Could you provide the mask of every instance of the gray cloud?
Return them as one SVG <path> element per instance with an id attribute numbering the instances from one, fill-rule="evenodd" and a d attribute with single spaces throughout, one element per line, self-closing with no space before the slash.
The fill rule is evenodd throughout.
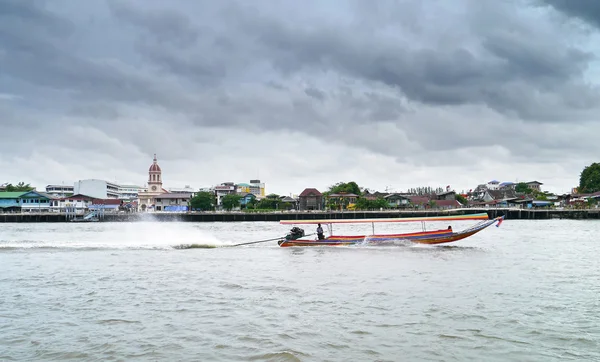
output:
<path id="1" fill-rule="evenodd" d="M 0 145 L 3 169 L 22 170 L 12 159 L 52 163 L 54 168 L 72 178 L 102 177 L 102 164 L 110 164 L 105 173 L 125 175 L 128 182 L 144 181 L 147 158 L 155 152 L 174 167 L 170 175 L 180 183 L 212 183 L 234 178 L 254 178 L 257 169 L 285 188 L 302 188 L 302 183 L 328 185 L 335 182 L 327 172 L 346 177 L 356 174 L 373 187 L 411 178 L 418 182 L 450 177 L 441 183 L 469 183 L 478 178 L 554 177 L 562 183 L 575 183 L 581 167 L 600 151 L 594 139 L 595 118 L 600 106 L 594 75 L 595 49 L 582 42 L 595 34 L 555 21 L 556 10 L 596 25 L 593 8 L 584 8 L 584 2 L 544 1 L 488 1 L 464 0 L 455 2 L 387 1 L 276 2 L 208 1 L 95 1 L 84 2 L 0 1 L 0 96 L 0 119 L 5 133 L 15 137 Z M 571 179 L 557 178 L 555 169 L 574 170 Z M 56 159 L 68 159 L 69 170 L 56 166 Z M 26 177 L 25 171 L 14 171 L 14 177 Z M 25 140 L 21 135 L 24 129 L 31 133 Z"/>
<path id="2" fill-rule="evenodd" d="M 579 0 L 575 1 L 565 0 L 541 0 L 545 3 L 550 5 L 560 12 L 564 12 L 567 15 L 578 18 L 596 27 L 600 27 L 600 4 L 598 1 L 590 0 Z"/>

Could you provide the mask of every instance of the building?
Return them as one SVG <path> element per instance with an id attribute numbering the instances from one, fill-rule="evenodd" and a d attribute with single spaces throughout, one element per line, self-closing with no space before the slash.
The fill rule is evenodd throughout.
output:
<path id="1" fill-rule="evenodd" d="M 51 208 L 51 201 L 57 198 L 56 197 L 43 193 L 35 191 L 30 191 L 25 193 L 19 197 L 21 205 L 21 212 L 49 212 Z"/>
<path id="2" fill-rule="evenodd" d="M 189 202 L 192 197 L 192 193 L 165 193 L 155 197 L 155 211 L 175 211 L 184 212 L 188 210 Z"/>
<path id="3" fill-rule="evenodd" d="M 492 180 L 487 183 L 487 188 L 490 190 L 497 190 L 500 186 L 500 182 L 496 180 Z"/>
<path id="4" fill-rule="evenodd" d="M 97 199 L 119 199 L 120 194 L 119 191 L 119 185 L 104 180 L 92 179 L 85 180 L 80 180 L 74 183 L 73 194 L 78 194 L 90 196 Z"/>
<path id="5" fill-rule="evenodd" d="M 52 201 L 56 198 L 55 197 L 38 191 L 31 191 L 27 192 L 0 192 L 0 211 L 5 212 L 47 212 L 51 210 Z"/>
<path id="6" fill-rule="evenodd" d="M 74 186 L 66 185 L 47 185 L 45 189 L 47 194 L 57 197 L 63 197 L 67 196 L 75 194 L 74 193 Z"/>
<path id="7" fill-rule="evenodd" d="M 27 192 L 12 192 L 0 191 L 0 212 L 4 213 L 13 212 L 21 212 L 21 207 L 20 196 Z"/>
<path id="8" fill-rule="evenodd" d="M 142 210 L 153 209 L 154 207 L 156 197 L 163 194 L 168 193 L 168 191 L 163 188 L 162 179 L 162 170 L 158 164 L 156 154 L 154 154 L 153 162 L 149 168 L 148 175 L 147 188 L 143 189 L 138 192 L 139 205 Z"/>
<path id="9" fill-rule="evenodd" d="M 299 210 L 305 211 L 306 210 L 323 210 L 323 196 L 321 192 L 314 188 L 306 188 L 299 196 Z"/>
<path id="10" fill-rule="evenodd" d="M 241 194 L 240 202 L 240 206 L 241 208 L 245 208 L 250 204 L 255 201 L 256 201 L 257 197 L 257 196 L 251 193 L 244 193 L 246 194 Z"/>
<path id="11" fill-rule="evenodd" d="M 543 183 L 536 181 L 532 181 L 524 183 L 530 188 L 530 189 L 536 191 L 541 192 L 541 185 L 543 185 Z"/>
<path id="12" fill-rule="evenodd" d="M 390 207 L 400 208 L 404 208 L 409 206 L 410 202 L 410 198 L 406 195 L 395 193 L 387 195 L 384 198 L 388 203 Z"/>
<path id="13" fill-rule="evenodd" d="M 139 192 L 144 190 L 145 189 L 141 186 L 133 185 L 119 185 L 118 190 L 119 196 L 118 198 L 122 200 L 137 200 L 139 197 Z"/>
<path id="14" fill-rule="evenodd" d="M 265 184 L 260 182 L 260 180 L 250 180 L 250 183 L 240 183 L 236 185 L 236 192 L 239 194 L 244 194 L 251 193 L 259 197 L 265 197 L 266 192 L 265 191 Z"/>
<path id="15" fill-rule="evenodd" d="M 436 196 L 436 199 L 439 200 L 456 200 L 456 192 L 454 191 L 448 191 L 440 193 L 439 192 Z"/>
<path id="16" fill-rule="evenodd" d="M 168 188 L 168 192 L 171 193 L 184 193 L 192 195 L 193 194 L 196 192 L 190 185 L 185 185 L 185 187 L 181 188 Z"/>
<path id="17" fill-rule="evenodd" d="M 359 196 L 355 194 L 351 193 L 343 192 L 338 193 L 334 193 L 327 196 L 328 205 L 332 208 L 346 209 L 349 206 L 355 204 Z"/>
<path id="18" fill-rule="evenodd" d="M 235 184 L 232 182 L 225 182 L 221 184 L 214 187 L 214 190 L 216 198 L 216 204 L 217 208 L 221 208 L 222 206 L 222 197 L 229 194 L 235 194 L 237 189 Z"/>
<path id="19" fill-rule="evenodd" d="M 66 212 L 67 209 L 78 214 L 82 214 L 88 211 L 90 206 L 95 198 L 85 195 L 75 194 L 73 195 L 53 200 L 51 204 L 51 211 L 58 212 Z"/>
<path id="20" fill-rule="evenodd" d="M 265 183 L 261 183 L 261 181 L 259 180 L 250 180 L 250 190 L 249 192 L 259 197 L 265 197 L 266 194 L 265 189 Z"/>

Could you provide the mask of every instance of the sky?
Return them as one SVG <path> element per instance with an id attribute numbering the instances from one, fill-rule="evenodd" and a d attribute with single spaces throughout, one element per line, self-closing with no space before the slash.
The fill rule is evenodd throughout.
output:
<path id="1" fill-rule="evenodd" d="M 599 89 L 600 1 L 594 0 L 350 0 L 308 1 L 160 0 L 0 0 L 0 183 L 24 181 L 42 189 L 48 184 L 72 184 L 76 180 L 94 178 L 144 186 L 154 153 L 163 171 L 164 187 L 206 187 L 225 182 L 245 182 L 257 178 L 266 183 L 267 193 L 298 194 L 307 186 L 323 190 L 338 182 L 354 181 L 372 190 L 401 192 L 413 187 L 426 186 L 468 190 L 494 179 L 501 181 L 541 181 L 548 192 L 568 192 L 577 185 L 582 169 L 600 158 Z"/>

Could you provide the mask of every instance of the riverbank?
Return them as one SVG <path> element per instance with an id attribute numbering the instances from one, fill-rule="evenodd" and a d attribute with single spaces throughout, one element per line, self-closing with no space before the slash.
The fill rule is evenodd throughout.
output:
<path id="1" fill-rule="evenodd" d="M 600 219 L 600 209 L 572 210 L 539 210 L 504 208 L 461 208 L 463 209 L 443 210 L 390 211 L 320 212 L 271 212 L 259 213 L 225 212 L 177 213 L 168 212 L 160 213 L 141 213 L 107 214 L 101 218 L 101 222 L 167 221 L 212 222 L 242 222 L 265 221 L 277 222 L 281 220 L 347 219 L 415 217 L 461 215 L 486 212 L 492 218 L 503 215 L 507 219 Z M 14 214 L 0 214 L 0 223 L 17 222 L 68 222 L 66 214 L 52 213 L 16 213 Z"/>

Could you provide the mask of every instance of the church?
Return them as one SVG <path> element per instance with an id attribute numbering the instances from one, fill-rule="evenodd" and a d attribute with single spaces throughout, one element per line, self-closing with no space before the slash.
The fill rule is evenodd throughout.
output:
<path id="1" fill-rule="evenodd" d="M 142 211 L 150 210 L 154 210 L 156 196 L 169 192 L 163 188 L 162 177 L 162 170 L 158 164 L 156 154 L 154 154 L 153 162 L 149 169 L 149 175 L 147 183 L 147 188 L 138 194 L 139 202 L 140 207 Z"/>

